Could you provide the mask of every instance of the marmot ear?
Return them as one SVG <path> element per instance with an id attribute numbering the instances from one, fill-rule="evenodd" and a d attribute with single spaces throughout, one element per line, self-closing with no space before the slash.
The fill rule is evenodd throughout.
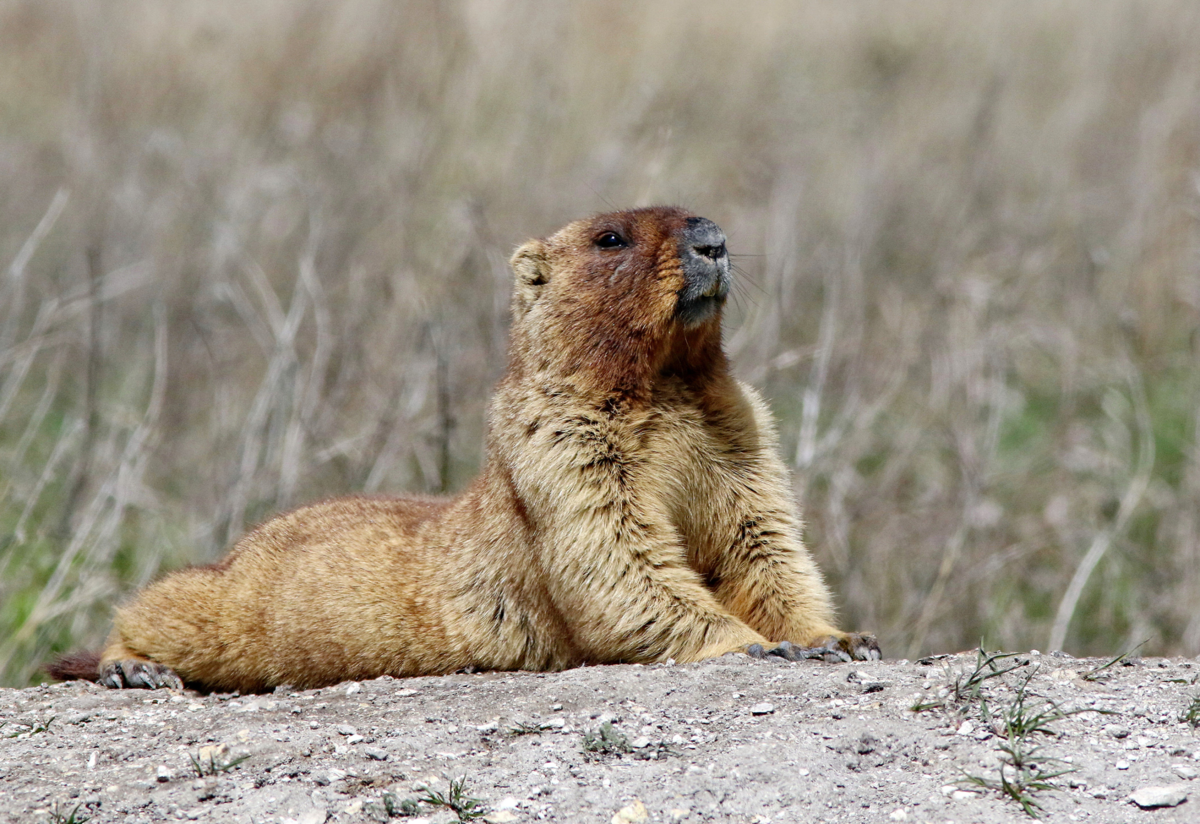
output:
<path id="1" fill-rule="evenodd" d="M 519 247 L 509 261 L 515 276 L 513 299 L 513 309 L 515 314 L 524 314 L 536 299 L 543 285 L 550 281 L 550 266 L 547 258 L 545 244 L 539 240 L 531 240 Z"/>

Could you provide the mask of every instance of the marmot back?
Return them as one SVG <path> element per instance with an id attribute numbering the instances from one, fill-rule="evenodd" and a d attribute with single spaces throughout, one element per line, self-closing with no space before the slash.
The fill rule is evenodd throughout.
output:
<path id="1" fill-rule="evenodd" d="M 352 497 L 322 502 L 275 517 L 244 536 L 220 564 L 171 573 L 117 610 L 112 636 L 99 660 L 68 655 L 50 673 L 65 677 L 94 677 L 106 685 L 261 691 L 286 683 L 301 688 L 372 677 L 441 674 L 463 669 L 546 670 L 613 662 L 695 661 L 732 652 L 835 659 L 880 657 L 874 637 L 835 629 L 829 595 L 800 538 L 800 523 L 769 412 L 755 391 L 732 378 L 721 344 L 721 313 L 732 279 L 724 235 L 715 223 L 677 208 L 658 207 L 605 214 L 572 223 L 547 239 L 530 241 L 515 252 L 509 364 L 490 406 L 485 468 L 458 498 Z"/>

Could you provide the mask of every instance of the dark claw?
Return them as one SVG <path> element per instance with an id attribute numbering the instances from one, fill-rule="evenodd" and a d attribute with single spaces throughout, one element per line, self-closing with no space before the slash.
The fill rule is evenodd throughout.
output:
<path id="1" fill-rule="evenodd" d="M 113 661 L 101 669 L 99 681 L 101 685 L 112 688 L 138 688 L 155 689 L 162 688 L 182 690 L 184 686 L 181 678 L 172 670 L 164 665 L 149 661 L 131 660 Z"/>
<path id="2" fill-rule="evenodd" d="M 847 639 L 847 646 L 854 660 L 882 660 L 882 654 L 877 640 L 873 634 L 867 633 L 851 633 Z"/>
<path id="3" fill-rule="evenodd" d="M 799 647 L 787 641 L 781 642 L 775 647 L 767 651 L 760 643 L 751 645 L 745 650 L 752 658 L 763 659 L 774 656 L 790 661 L 813 660 L 820 660 L 831 663 L 842 663 L 857 660 L 881 660 L 882 656 L 877 641 L 873 635 L 865 633 L 850 633 L 844 639 L 832 636 L 818 640 L 812 647 Z"/>
<path id="4" fill-rule="evenodd" d="M 762 660 L 773 657 L 778 657 L 790 661 L 796 661 L 808 656 L 802 655 L 804 651 L 787 641 L 783 641 L 777 646 L 769 650 L 758 644 L 753 644 L 746 648 L 747 654 L 754 658 Z"/>
<path id="5" fill-rule="evenodd" d="M 125 686 L 119 665 L 114 662 L 103 667 L 100 672 L 98 683 L 103 686 L 115 689 L 120 689 Z"/>
<path id="6" fill-rule="evenodd" d="M 769 651 L 769 655 L 780 657 L 790 661 L 794 661 L 799 660 L 798 655 L 798 649 L 788 641 L 783 641 L 775 648 Z"/>
<path id="7" fill-rule="evenodd" d="M 818 657 L 830 662 L 846 662 L 854 660 L 881 660 L 882 656 L 878 643 L 874 635 L 867 633 L 850 633 L 843 638 L 831 637 L 824 639 L 811 649 L 815 654 L 810 657 Z"/>

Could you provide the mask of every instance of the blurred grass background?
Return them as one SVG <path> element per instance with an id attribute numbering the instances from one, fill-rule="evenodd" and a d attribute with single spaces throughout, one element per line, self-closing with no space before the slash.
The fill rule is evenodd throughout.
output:
<path id="1" fill-rule="evenodd" d="M 1200 6 L 1190 2 L 757 2 L 420 2 L 0 0 L 0 601 L 0 684 L 24 685 L 53 651 L 102 642 L 113 602 L 168 568 L 212 561 L 250 524 L 304 500 L 352 491 L 455 491 L 477 470 L 488 388 L 504 368 L 511 248 L 581 215 L 635 205 L 679 202 L 723 225 L 743 273 L 737 301 L 727 314 L 727 344 L 741 374 L 771 398 L 808 522 L 808 541 L 833 586 L 847 628 L 875 628 L 889 657 L 988 645 L 1113 655 L 1149 638 L 1143 653 L 1200 654 L 1200 57 Z"/>

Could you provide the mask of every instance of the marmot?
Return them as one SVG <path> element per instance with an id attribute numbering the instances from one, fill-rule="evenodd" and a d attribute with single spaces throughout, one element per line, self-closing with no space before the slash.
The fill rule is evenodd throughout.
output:
<path id="1" fill-rule="evenodd" d="M 801 526 L 770 414 L 756 391 L 732 378 L 721 343 L 721 311 L 732 281 L 725 236 L 715 223 L 678 208 L 654 207 L 605 214 L 571 223 L 551 237 L 523 244 L 510 259 L 515 276 L 508 366 L 490 405 L 485 465 L 479 477 L 457 497 L 349 497 L 317 503 L 274 517 L 242 538 L 219 564 L 172 572 L 116 611 L 114 629 L 102 654 L 66 656 L 47 669 L 56 677 L 92 678 L 110 687 L 166 687 L 255 692 L 285 684 L 306 688 L 371 677 L 443 674 L 463 670 L 558 670 L 587 664 L 702 660 L 732 652 L 849 660 L 881 657 L 873 636 L 836 630 L 828 592 L 800 537 Z"/>

